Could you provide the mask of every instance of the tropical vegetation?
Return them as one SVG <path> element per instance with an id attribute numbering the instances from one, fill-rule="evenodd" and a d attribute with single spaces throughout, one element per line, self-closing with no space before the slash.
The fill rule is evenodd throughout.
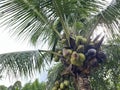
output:
<path id="1" fill-rule="evenodd" d="M 46 87 L 46 83 L 44 82 L 42 82 L 40 83 L 37 78 L 34 82 L 30 82 L 26 83 L 23 87 L 22 84 L 20 81 L 17 81 L 12 85 L 8 87 L 7 87 L 3 85 L 0 86 L 0 90 L 47 90 L 45 89 Z"/>
<path id="2" fill-rule="evenodd" d="M 48 72 L 48 77 L 46 87 L 47 90 L 89 90 L 120 90 L 120 65 L 119 54 L 120 50 L 119 45 L 120 41 L 119 37 L 120 29 L 120 23 L 119 19 L 120 11 L 120 0 L 112 0 L 110 4 L 105 0 L 0 0 L 0 6 L 1 18 L 0 25 L 6 25 L 10 30 L 10 34 L 16 36 L 22 40 L 27 40 L 31 41 L 35 45 L 41 45 L 40 41 L 44 46 L 47 42 L 49 48 L 45 50 L 40 49 L 33 51 L 28 51 L 11 53 L 1 54 L 0 57 L 0 61 L 1 69 L 0 67 L 1 74 L 6 71 L 10 75 L 19 76 L 17 75 L 24 76 L 32 76 L 36 72 L 41 72 L 41 69 L 47 70 L 52 63 L 52 68 Z M 96 29 L 100 27 L 102 29 Z M 102 32 L 102 34 L 99 33 Z"/>

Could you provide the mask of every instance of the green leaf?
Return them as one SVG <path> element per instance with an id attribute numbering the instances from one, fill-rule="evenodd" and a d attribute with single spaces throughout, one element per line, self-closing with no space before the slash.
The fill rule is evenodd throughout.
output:
<path id="1" fill-rule="evenodd" d="M 1 73 L 3 72 L 7 72 L 9 76 L 12 72 L 12 75 L 21 75 L 21 76 L 23 75 L 28 76 L 26 75 L 33 76 L 31 75 L 37 71 L 39 71 L 40 73 L 42 67 L 43 69 L 45 68 L 45 64 L 49 64 L 50 60 L 47 58 L 50 58 L 48 53 L 39 53 L 39 51 L 35 50 L 37 51 L 27 51 L 17 52 L 11 53 L 1 54 L 0 57 L 0 63 L 1 67 L 0 69 Z"/>

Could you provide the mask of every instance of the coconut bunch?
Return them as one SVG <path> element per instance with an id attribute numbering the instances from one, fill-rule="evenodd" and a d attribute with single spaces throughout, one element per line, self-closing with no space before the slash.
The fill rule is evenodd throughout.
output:
<path id="1" fill-rule="evenodd" d="M 70 81 L 65 79 L 64 81 L 57 81 L 59 80 L 55 81 L 53 88 L 51 89 L 53 90 L 69 90 Z"/>
<path id="2" fill-rule="evenodd" d="M 88 74 L 86 75 L 90 74 L 92 68 L 98 67 L 106 58 L 106 56 L 103 51 L 102 52 L 100 48 L 104 38 L 103 36 L 100 40 L 100 35 L 96 36 L 97 37 L 93 40 L 89 39 L 91 38 L 86 38 L 80 35 L 74 35 L 73 33 L 68 36 L 70 37 L 66 37 L 65 34 L 63 36 L 61 40 L 60 41 L 61 46 L 62 44 L 62 49 L 58 49 L 60 50 L 56 51 L 57 55 L 54 56 L 54 60 L 55 62 L 59 62 L 59 61 L 63 63 L 65 67 L 65 69 L 62 73 L 62 75 L 69 74 L 75 75 L 80 74 Z"/>

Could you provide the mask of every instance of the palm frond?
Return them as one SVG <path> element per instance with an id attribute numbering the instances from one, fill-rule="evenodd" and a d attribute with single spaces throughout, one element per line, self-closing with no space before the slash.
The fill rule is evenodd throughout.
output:
<path id="1" fill-rule="evenodd" d="M 47 9 L 48 5 L 52 2 L 51 1 L 41 0 L 32 0 L 34 1 L 28 0 L 3 0 L 5 1 L 0 1 L 0 10 L 3 15 L 4 16 L 0 18 L 5 22 L 1 22 L 1 25 L 7 25 L 12 28 L 11 31 L 14 34 L 18 34 L 16 35 L 21 36 L 21 34 L 24 39 L 26 38 L 29 39 L 31 38 L 33 43 L 35 43 L 38 39 L 45 40 L 43 39 L 47 40 L 49 37 L 49 33 L 53 32 L 52 31 L 50 27 L 50 29 L 47 28 L 52 26 L 51 25 L 50 23 L 52 23 L 54 21 L 55 17 L 50 9 Z M 53 17 L 54 17 L 52 21 L 51 18 Z M 38 38 L 41 37 L 43 38 Z"/>
<path id="2" fill-rule="evenodd" d="M 119 5 L 120 7 L 120 2 L 118 1 L 114 2 L 116 3 L 111 3 L 105 8 L 106 7 L 102 8 L 98 8 L 100 9 L 99 13 L 97 13 L 92 16 L 87 20 L 84 20 L 84 22 L 81 29 L 77 31 L 80 31 L 77 33 L 79 33 L 86 36 L 88 38 L 89 38 L 94 34 L 95 34 L 97 30 L 96 29 L 96 28 L 101 26 L 103 30 L 104 34 L 106 37 L 106 38 L 111 39 L 116 38 L 116 35 L 118 35 L 119 37 L 120 33 L 119 28 L 120 24 L 119 17 L 120 8 Z M 97 33 L 101 33 L 101 30 L 100 32 L 98 31 Z M 100 30 L 99 28 L 98 30 Z"/>
<path id="3" fill-rule="evenodd" d="M 120 1 L 116 1 L 116 2 L 110 4 L 105 10 L 101 11 L 101 13 L 97 15 L 101 17 L 100 22 L 101 25 L 107 29 L 104 30 L 108 38 L 114 38 L 117 33 L 119 36 L 120 32 L 119 29 L 120 23 L 119 19 L 120 11 Z"/>
<path id="4" fill-rule="evenodd" d="M 43 52 L 43 53 L 36 50 L 37 51 L 29 51 L 17 52 L 11 53 L 1 54 L 0 57 L 0 64 L 1 68 L 0 66 L 1 73 L 3 72 L 7 72 L 5 73 L 9 74 L 13 73 L 13 75 L 22 75 L 20 76 L 25 75 L 25 76 L 27 75 L 31 76 L 33 74 L 37 71 L 39 71 L 40 73 L 41 69 L 44 69 L 45 68 L 45 64 L 49 65 L 50 59 L 49 60 L 50 56 L 48 53 Z"/>
<path id="5" fill-rule="evenodd" d="M 58 19 L 61 23 L 63 28 L 65 28 L 62 30 L 68 30 L 65 32 L 69 33 L 69 31 L 66 27 L 65 19 L 66 20 L 68 19 L 71 25 L 74 21 L 75 20 L 80 21 L 91 15 L 91 13 L 96 13 L 97 11 L 98 6 L 101 6 L 96 4 L 99 3 L 95 0 L 89 0 L 85 1 L 81 0 L 74 0 L 76 1 L 70 0 L 32 0 L 5 0 L 3 1 L 4 0 L 0 1 L 0 10 L 3 15 L 1 18 L 2 20 L 1 25 L 7 25 L 11 28 L 11 32 L 16 35 L 16 34 L 20 36 L 22 35 L 22 38 L 19 39 L 27 39 L 29 38 L 34 43 L 40 40 L 46 41 L 49 40 L 50 36 L 49 34 L 53 32 L 54 31 L 60 37 L 59 32 L 60 34 L 59 30 L 53 28 L 54 26 L 54 22 Z"/>

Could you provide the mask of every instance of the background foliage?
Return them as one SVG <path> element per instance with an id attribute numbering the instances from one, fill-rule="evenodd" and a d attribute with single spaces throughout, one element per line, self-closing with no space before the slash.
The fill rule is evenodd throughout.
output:
<path id="1" fill-rule="evenodd" d="M 20 81 L 17 81 L 12 85 L 8 87 L 7 87 L 3 85 L 0 86 L 0 90 L 46 90 L 46 83 L 44 82 L 39 82 L 37 78 L 34 82 L 29 82 L 27 83 L 23 86 L 22 86 Z"/>

